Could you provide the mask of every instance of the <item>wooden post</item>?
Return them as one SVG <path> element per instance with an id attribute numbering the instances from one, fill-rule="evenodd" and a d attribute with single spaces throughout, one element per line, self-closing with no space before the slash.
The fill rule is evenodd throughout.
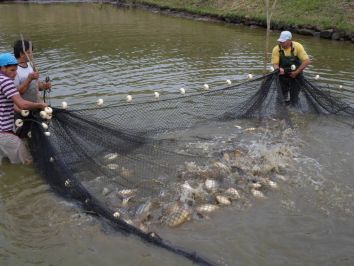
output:
<path id="1" fill-rule="evenodd" d="M 267 29 L 266 32 L 266 40 L 264 65 L 264 73 L 268 72 L 267 71 L 266 67 L 269 60 L 268 56 L 269 46 L 269 38 L 271 27 L 271 19 L 276 6 L 277 0 L 274 0 L 273 4 L 272 2 L 272 6 L 270 9 L 270 0 L 265 0 L 266 14 Z"/>

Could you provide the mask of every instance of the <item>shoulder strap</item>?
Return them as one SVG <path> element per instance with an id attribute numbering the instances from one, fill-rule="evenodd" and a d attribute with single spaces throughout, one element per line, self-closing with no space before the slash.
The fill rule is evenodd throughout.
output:
<path id="1" fill-rule="evenodd" d="M 278 45 L 279 49 L 279 55 L 281 56 L 285 56 L 284 50 L 282 48 L 280 44 Z M 295 56 L 294 53 L 295 49 L 292 42 L 291 43 L 291 56 Z"/>
<path id="2" fill-rule="evenodd" d="M 282 48 L 280 44 L 278 44 L 279 50 L 279 55 L 281 56 L 285 56 L 284 50 Z"/>
<path id="3" fill-rule="evenodd" d="M 294 56 L 294 51 L 295 49 L 293 45 L 293 42 L 291 42 L 291 55 Z"/>

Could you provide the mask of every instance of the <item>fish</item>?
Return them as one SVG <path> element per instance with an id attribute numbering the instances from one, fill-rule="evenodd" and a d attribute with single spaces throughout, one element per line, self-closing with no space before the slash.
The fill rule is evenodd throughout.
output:
<path id="1" fill-rule="evenodd" d="M 240 199 L 240 195 L 238 191 L 234 188 L 231 187 L 229 188 L 223 192 L 231 198 L 234 199 Z"/>
<path id="2" fill-rule="evenodd" d="M 118 154 L 116 153 L 110 153 L 106 154 L 103 158 L 106 160 L 113 160 L 117 158 L 118 156 Z"/>
<path id="3" fill-rule="evenodd" d="M 204 184 L 207 190 L 212 191 L 210 192 L 214 192 L 218 189 L 219 185 L 217 181 L 213 179 L 207 179 Z"/>
<path id="4" fill-rule="evenodd" d="M 231 170 L 228 166 L 223 163 L 219 162 L 214 162 L 211 168 L 211 176 L 215 177 L 222 178 L 228 175 L 229 174 Z"/>
<path id="5" fill-rule="evenodd" d="M 139 224 L 135 227 L 138 227 L 142 232 L 147 233 L 150 231 L 148 226 L 143 223 L 137 223 Z"/>
<path id="6" fill-rule="evenodd" d="M 182 208 L 180 203 L 178 202 L 174 202 L 170 203 L 163 207 L 162 212 L 163 215 L 167 216 L 171 214 L 172 213 L 176 212 Z"/>
<path id="7" fill-rule="evenodd" d="M 268 179 L 267 184 L 270 188 L 276 189 L 279 188 L 278 184 L 275 182 L 271 180 L 269 180 Z"/>
<path id="8" fill-rule="evenodd" d="M 95 178 L 94 181 L 99 181 L 105 178 L 103 177 L 105 176 L 99 176 Z"/>
<path id="9" fill-rule="evenodd" d="M 120 173 L 121 176 L 125 178 L 133 176 L 134 172 L 133 171 L 126 168 L 122 167 Z"/>
<path id="10" fill-rule="evenodd" d="M 203 204 L 201 205 L 197 207 L 196 206 L 196 211 L 199 213 L 203 214 L 208 213 L 210 213 L 220 208 L 219 207 L 219 206 L 212 204 Z"/>
<path id="11" fill-rule="evenodd" d="M 249 132 L 257 130 L 255 129 L 257 128 L 251 127 L 249 128 L 244 129 L 245 132 Z"/>
<path id="12" fill-rule="evenodd" d="M 133 220 L 129 218 L 126 218 L 122 220 L 124 221 L 124 222 L 139 229 L 145 233 L 148 233 L 149 232 L 149 228 L 144 224 L 138 221 L 133 221 Z"/>
<path id="13" fill-rule="evenodd" d="M 150 211 L 153 205 L 153 202 L 151 200 L 147 200 L 147 201 L 139 206 L 136 211 L 135 216 L 138 220 L 142 221 L 146 220 L 149 216 L 150 215 Z"/>
<path id="14" fill-rule="evenodd" d="M 283 181 L 287 181 L 288 179 L 288 178 L 282 175 L 278 174 L 275 176 L 275 177 L 280 180 Z"/>
<path id="15" fill-rule="evenodd" d="M 124 197 L 122 200 L 122 206 L 126 207 L 128 204 L 129 200 L 135 196 L 136 195 L 132 195 L 130 196 Z"/>
<path id="16" fill-rule="evenodd" d="M 111 170 L 115 170 L 120 166 L 117 164 L 108 164 L 107 167 L 108 168 Z"/>
<path id="17" fill-rule="evenodd" d="M 258 189 L 262 187 L 261 183 L 257 182 L 251 182 L 249 185 L 250 188 L 254 189 Z"/>
<path id="18" fill-rule="evenodd" d="M 229 205 L 231 204 L 231 200 L 227 197 L 222 195 L 218 195 L 215 197 L 217 202 L 222 205 Z"/>
<path id="19" fill-rule="evenodd" d="M 230 161 L 230 155 L 228 153 L 224 153 L 223 155 L 223 159 L 226 161 Z"/>
<path id="20" fill-rule="evenodd" d="M 213 167 L 218 168 L 221 170 L 228 171 L 226 172 L 230 171 L 230 168 L 224 164 L 220 162 L 215 162 L 213 165 Z"/>
<path id="21" fill-rule="evenodd" d="M 71 185 L 71 181 L 72 180 L 68 179 L 64 182 L 65 187 L 70 187 Z"/>
<path id="22" fill-rule="evenodd" d="M 119 191 L 118 190 L 117 194 L 122 197 L 125 198 L 129 196 L 131 196 L 137 193 L 137 189 L 123 189 Z"/>
<path id="23" fill-rule="evenodd" d="M 182 189 L 185 190 L 190 191 L 194 191 L 194 190 L 186 180 L 181 186 Z"/>
<path id="24" fill-rule="evenodd" d="M 252 169 L 253 175 L 258 175 L 261 171 L 261 169 L 259 165 L 254 165 Z"/>
<path id="25" fill-rule="evenodd" d="M 241 157 L 242 153 L 239 149 L 234 150 L 228 151 L 224 153 L 224 158 L 227 162 L 228 161 L 231 159 L 233 160 L 237 158 Z"/>
<path id="26" fill-rule="evenodd" d="M 200 170 L 198 166 L 197 166 L 195 162 L 185 162 L 185 166 L 187 171 L 190 172 L 194 172 Z"/>
<path id="27" fill-rule="evenodd" d="M 187 221 L 190 217 L 190 211 L 189 211 L 186 209 L 181 209 L 174 212 L 172 213 L 166 217 L 165 224 L 169 226 L 170 227 L 176 227 L 182 224 Z"/>
<path id="28" fill-rule="evenodd" d="M 130 225 L 135 226 L 134 222 L 132 222 L 134 221 L 129 218 L 126 218 L 122 220 L 124 221 L 124 222 Z"/>
<path id="29" fill-rule="evenodd" d="M 255 189 L 251 189 L 251 192 L 254 197 L 259 198 L 265 198 L 265 194 L 264 196 L 263 192 L 260 191 Z"/>
<path id="30" fill-rule="evenodd" d="M 102 195 L 104 196 L 108 195 L 110 191 L 109 190 L 108 188 L 104 187 L 102 191 Z"/>

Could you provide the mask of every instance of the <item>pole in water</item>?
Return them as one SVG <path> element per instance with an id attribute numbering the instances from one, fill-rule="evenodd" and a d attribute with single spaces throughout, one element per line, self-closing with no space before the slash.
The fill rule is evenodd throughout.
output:
<path id="1" fill-rule="evenodd" d="M 43 100 L 45 103 L 46 92 L 48 91 L 49 94 L 51 91 L 51 89 L 47 89 L 49 90 L 44 90 L 43 95 Z M 45 79 L 46 84 L 47 83 L 51 81 L 49 76 L 47 75 Z"/>

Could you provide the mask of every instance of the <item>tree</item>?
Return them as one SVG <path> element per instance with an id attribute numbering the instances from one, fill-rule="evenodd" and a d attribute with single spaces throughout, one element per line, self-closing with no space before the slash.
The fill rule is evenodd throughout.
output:
<path id="1" fill-rule="evenodd" d="M 271 19 L 276 6 L 277 0 L 274 0 L 270 9 L 270 0 L 265 0 L 266 14 L 267 29 L 266 32 L 266 40 L 265 55 L 264 68 L 264 72 L 266 72 L 266 66 L 268 62 L 268 58 L 269 42 L 269 38 L 271 27 Z"/>

